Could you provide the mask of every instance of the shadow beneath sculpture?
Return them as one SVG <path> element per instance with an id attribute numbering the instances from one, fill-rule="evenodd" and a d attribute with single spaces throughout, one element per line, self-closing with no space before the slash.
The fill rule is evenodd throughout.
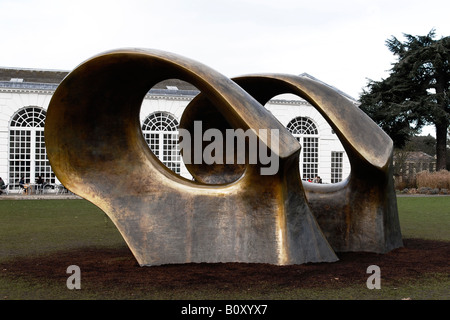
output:
<path id="1" fill-rule="evenodd" d="M 392 140 L 360 110 L 334 91 L 312 80 L 290 75 L 271 74 L 246 76 L 230 79 L 200 63 L 174 54 L 155 50 L 126 49 L 107 52 L 91 58 L 76 68 L 64 79 L 55 92 L 48 108 L 45 130 L 47 154 L 56 176 L 67 188 L 101 208 L 115 224 L 141 266 L 193 262 L 238 262 L 267 263 L 281 265 L 337 261 L 336 251 L 363 251 L 383 253 L 402 246 L 392 175 Z M 240 162 L 229 160 L 225 148 L 219 155 L 223 161 L 212 162 L 202 159 L 185 165 L 196 181 L 186 180 L 166 168 L 150 150 L 141 133 L 139 115 L 140 107 L 145 94 L 158 82 L 174 78 L 184 80 L 196 86 L 202 92 L 185 108 L 179 129 L 195 135 L 195 123 L 202 122 L 202 135 L 210 129 L 225 133 L 232 129 L 253 133 L 255 139 L 246 138 L 244 160 Z M 352 166 L 351 174 L 346 181 L 336 185 L 303 185 L 300 177 L 298 159 L 301 147 L 297 140 L 262 105 L 280 93 L 294 93 L 310 102 L 327 120 L 341 139 Z M 251 161 L 251 141 L 257 141 L 257 152 L 276 156 L 278 170 L 270 174 L 262 174 L 269 164 L 259 161 Z M 184 148 L 183 157 L 196 151 Z M 277 134 L 264 134 L 267 129 Z M 202 151 L 209 146 L 201 145 Z"/>

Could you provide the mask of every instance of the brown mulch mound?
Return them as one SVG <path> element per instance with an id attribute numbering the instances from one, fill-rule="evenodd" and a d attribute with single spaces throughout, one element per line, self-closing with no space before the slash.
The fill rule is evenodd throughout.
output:
<path id="1" fill-rule="evenodd" d="M 365 272 L 370 265 L 380 266 L 382 280 L 394 282 L 403 279 L 417 279 L 431 273 L 449 273 L 450 249 L 450 242 L 445 242 L 416 239 L 405 239 L 403 247 L 385 254 L 363 253 L 339 253 L 339 262 L 283 266 L 265 264 L 231 263 L 198 263 L 178 264 L 148 267 L 140 267 L 127 247 L 118 249 L 90 248 L 71 250 L 37 257 L 16 259 L 0 264 L 0 274 L 12 277 L 22 277 L 50 281 L 65 281 L 69 275 L 66 272 L 68 265 L 77 265 L 81 268 L 83 287 L 119 287 L 124 290 L 134 290 L 163 287 L 169 289 L 198 289 L 210 287 L 225 290 L 249 288 L 253 286 L 282 287 L 315 287 L 364 283 L 370 275 Z"/>

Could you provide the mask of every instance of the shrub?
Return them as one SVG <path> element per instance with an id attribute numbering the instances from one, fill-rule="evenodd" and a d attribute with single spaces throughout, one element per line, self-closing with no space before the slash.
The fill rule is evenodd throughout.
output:
<path id="1" fill-rule="evenodd" d="M 434 172 L 422 171 L 416 175 L 416 180 L 417 186 L 420 190 L 420 188 L 443 189 L 450 189 L 450 172 L 446 170 L 442 170 L 440 171 Z"/>
<path id="2" fill-rule="evenodd" d="M 415 176 L 413 176 L 411 177 L 396 178 L 394 182 L 396 191 L 397 190 L 401 190 L 415 188 L 417 187 L 416 183 L 416 179 Z"/>

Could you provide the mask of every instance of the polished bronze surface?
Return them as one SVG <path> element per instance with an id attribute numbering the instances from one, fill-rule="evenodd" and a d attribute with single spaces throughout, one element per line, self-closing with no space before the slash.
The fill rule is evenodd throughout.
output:
<path id="1" fill-rule="evenodd" d="M 311 262 L 330 262 L 338 260 L 333 250 L 359 250 L 383 252 L 402 245 L 391 176 L 392 144 L 389 138 L 360 111 L 316 83 L 292 76 L 266 75 L 237 78 L 233 81 L 197 62 L 174 54 L 155 50 L 124 49 L 107 52 L 94 57 L 81 64 L 64 79 L 55 92 L 48 108 L 45 131 L 47 153 L 53 169 L 59 180 L 70 190 L 97 205 L 112 219 L 141 266 L 193 262 L 259 262 L 283 265 Z M 261 162 L 228 165 L 197 163 L 186 165 L 197 181 L 186 180 L 166 168 L 150 150 L 142 135 L 139 116 L 140 107 L 145 94 L 158 82 L 172 78 L 184 80 L 196 86 L 202 93 L 187 106 L 179 127 L 190 132 L 195 120 L 201 120 L 204 128 L 254 130 L 260 146 L 266 146 L 277 157 L 279 165 L 276 175 L 261 175 Z M 264 101 L 287 89 L 303 95 L 320 111 L 338 133 L 351 160 L 352 174 L 346 182 L 321 188 L 301 184 L 298 161 L 301 145 L 263 106 Z M 261 134 L 261 128 L 278 131 L 277 141 Z"/>

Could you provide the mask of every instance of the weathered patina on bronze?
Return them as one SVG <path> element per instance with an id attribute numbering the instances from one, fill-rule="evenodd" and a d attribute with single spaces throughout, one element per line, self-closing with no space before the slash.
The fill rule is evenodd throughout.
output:
<path id="1" fill-rule="evenodd" d="M 292 76 L 272 75 L 250 76 L 232 80 L 197 62 L 174 54 L 155 50 L 124 49 L 103 53 L 88 60 L 71 72 L 60 84 L 53 96 L 48 109 L 45 130 L 47 154 L 55 174 L 67 188 L 98 206 L 111 218 L 124 238 L 140 265 L 195 262 L 261 262 L 281 265 L 337 261 L 335 251 L 358 250 L 384 252 L 402 245 L 391 175 L 392 143 L 385 134 L 354 106 L 347 104 L 319 84 Z M 194 120 L 201 119 L 205 127 L 219 125 L 220 131 L 229 128 L 254 129 L 260 141 L 279 157 L 279 169 L 275 175 L 261 175 L 262 164 L 218 165 L 193 164 L 187 166 L 197 181 L 186 180 L 166 168 L 150 150 L 142 135 L 139 116 L 140 107 L 145 94 L 158 82 L 173 78 L 184 80 L 196 86 L 202 92 L 185 110 L 180 126 L 189 131 Z M 264 101 L 287 89 L 303 96 L 322 112 L 341 138 L 351 160 L 352 174 L 348 180 L 340 184 L 318 189 L 301 183 L 298 161 L 301 145 L 263 106 Z M 272 148 L 271 140 L 258 135 L 259 129 L 276 129 L 279 133 L 279 148 Z"/>

